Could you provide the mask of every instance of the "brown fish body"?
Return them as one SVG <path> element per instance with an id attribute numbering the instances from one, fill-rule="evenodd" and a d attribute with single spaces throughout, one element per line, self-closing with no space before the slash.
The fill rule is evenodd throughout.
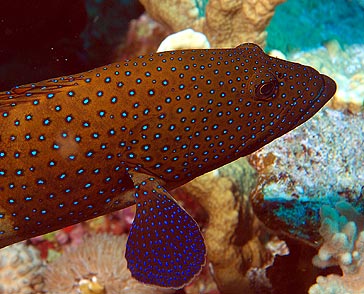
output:
<path id="1" fill-rule="evenodd" d="M 335 91 L 335 85 L 332 80 L 309 67 L 269 57 L 253 44 L 245 44 L 233 49 L 191 50 L 158 53 L 98 68 L 84 73 L 17 87 L 0 95 L 0 247 L 34 236 L 45 233 L 132 205 L 138 174 L 152 176 L 168 189 L 177 187 L 200 175 L 254 151 L 307 120 L 325 104 Z"/>

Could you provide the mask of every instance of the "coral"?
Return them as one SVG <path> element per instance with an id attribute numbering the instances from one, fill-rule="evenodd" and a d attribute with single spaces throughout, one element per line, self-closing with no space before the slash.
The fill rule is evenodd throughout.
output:
<path id="1" fill-rule="evenodd" d="M 255 153 L 249 156 L 249 160 L 259 173 L 258 184 L 252 193 L 251 198 L 255 213 L 266 225 L 278 231 L 316 246 L 321 238 L 318 231 L 319 225 L 319 210 L 322 205 L 333 205 L 339 200 L 345 199 L 363 211 L 363 203 L 358 200 L 364 180 L 364 168 L 363 163 L 364 153 L 364 120 L 362 114 L 347 114 L 326 108 L 316 114 L 310 121 L 262 148 Z"/>
<path id="2" fill-rule="evenodd" d="M 262 226 L 254 216 L 247 197 L 255 182 L 255 172 L 247 163 L 245 159 L 239 159 L 233 163 L 199 177 L 188 183 L 182 187 L 191 197 L 201 205 L 208 215 L 208 223 L 204 228 L 204 236 L 207 249 L 208 258 L 214 278 L 221 293 L 251 293 L 251 286 L 253 278 L 246 275 L 250 268 L 263 270 L 272 264 L 271 259 L 275 252 L 261 240 L 261 233 L 269 241 L 268 235 Z"/>
<path id="3" fill-rule="evenodd" d="M 329 293 L 338 294 L 347 294 L 364 293 L 364 283 L 363 279 L 364 275 L 364 216 L 359 214 L 351 205 L 344 201 L 337 203 L 336 209 L 327 206 L 323 206 L 320 213 L 321 221 L 320 233 L 324 241 L 317 254 L 313 259 L 313 264 L 318 267 L 323 268 L 335 265 L 339 265 L 343 273 L 343 276 L 335 275 L 330 275 L 326 277 L 320 276 L 317 279 L 317 283 L 310 288 L 309 293 L 312 294 Z"/>
<path id="4" fill-rule="evenodd" d="M 174 290 L 145 285 L 133 279 L 127 267 L 127 263 L 124 256 L 127 237 L 126 235 L 117 236 L 109 234 L 97 234 L 85 238 L 82 244 L 75 248 L 70 248 L 64 252 L 61 257 L 48 265 L 45 274 L 45 288 L 47 293 L 54 294 L 72 293 L 77 294 L 96 294 L 147 293 L 173 293 Z"/>
<path id="5" fill-rule="evenodd" d="M 331 41 L 324 44 L 326 46 L 306 52 L 300 52 L 288 56 L 288 59 L 294 61 L 310 65 L 312 66 L 321 72 L 331 77 L 336 81 L 338 88 L 334 98 L 329 103 L 333 108 L 340 109 L 348 109 L 353 112 L 358 112 L 364 110 L 364 45 L 359 44 L 347 46 L 343 49 L 337 41 Z"/>
<path id="6" fill-rule="evenodd" d="M 165 1 L 155 0 L 141 0 L 141 1 L 149 15 L 157 21 L 161 23 L 174 32 L 178 32 L 187 28 L 191 28 L 206 35 L 212 47 L 231 47 L 236 46 L 243 42 L 253 42 L 264 46 L 266 37 L 265 29 L 274 13 L 274 8 L 285 0 L 263 0 L 259 1 L 253 0 L 248 1 L 238 0 L 212 0 L 208 1 L 178 0 Z"/>
<path id="7" fill-rule="evenodd" d="M 157 50 L 157 52 L 161 52 L 165 51 L 183 49 L 209 49 L 210 45 L 205 35 L 201 33 L 195 31 L 191 29 L 187 29 L 170 35 L 165 39 L 164 39 Z"/>
<path id="8" fill-rule="evenodd" d="M 0 293 L 9 294 L 26 294 L 37 293 L 43 289 L 43 280 L 42 273 L 44 269 L 42 260 L 40 259 L 40 255 L 38 250 L 31 246 L 27 246 L 23 243 L 17 243 L 4 248 L 0 252 Z"/>

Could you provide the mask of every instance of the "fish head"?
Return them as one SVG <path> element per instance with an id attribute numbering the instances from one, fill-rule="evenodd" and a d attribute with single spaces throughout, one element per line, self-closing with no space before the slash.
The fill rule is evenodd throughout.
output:
<path id="1" fill-rule="evenodd" d="M 243 142 L 240 156 L 245 156 L 257 150 L 268 143 L 297 127 L 309 119 L 331 99 L 335 93 L 336 89 L 336 83 L 329 77 L 320 73 L 312 67 L 272 57 L 266 54 L 257 45 L 248 43 L 240 46 L 236 48 L 241 50 L 245 64 L 244 71 L 242 74 L 242 88 L 240 93 L 244 93 L 244 98 L 240 98 L 244 108 L 244 114 L 243 118 L 244 124 L 248 129 L 246 138 Z"/>

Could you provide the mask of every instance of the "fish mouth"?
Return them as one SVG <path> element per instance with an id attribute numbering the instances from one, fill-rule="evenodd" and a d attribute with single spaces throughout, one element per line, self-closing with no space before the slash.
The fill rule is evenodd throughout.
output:
<path id="1" fill-rule="evenodd" d="M 321 99 L 322 106 L 333 97 L 336 91 L 337 87 L 335 81 L 329 77 L 323 74 L 321 74 L 321 76 L 323 80 L 324 85 L 322 86 L 322 90 L 317 96 L 315 100 L 316 100 L 319 104 Z"/>

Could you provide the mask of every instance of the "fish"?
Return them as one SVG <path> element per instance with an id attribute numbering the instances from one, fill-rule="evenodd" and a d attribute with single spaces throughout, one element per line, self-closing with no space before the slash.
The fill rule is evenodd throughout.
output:
<path id="1" fill-rule="evenodd" d="M 206 247 L 198 224 L 174 199 L 169 191 L 182 185 L 203 174 L 251 153 L 300 125 L 313 116 L 336 92 L 336 84 L 332 79 L 310 67 L 268 56 L 258 45 L 246 43 L 230 49 L 196 49 L 169 51 L 140 56 L 104 66 L 82 73 L 19 86 L 0 93 L 0 247 L 43 234 L 135 204 L 136 212 L 129 234 L 125 256 L 132 276 L 143 283 L 172 288 L 181 288 L 199 274 L 206 261 Z"/>

